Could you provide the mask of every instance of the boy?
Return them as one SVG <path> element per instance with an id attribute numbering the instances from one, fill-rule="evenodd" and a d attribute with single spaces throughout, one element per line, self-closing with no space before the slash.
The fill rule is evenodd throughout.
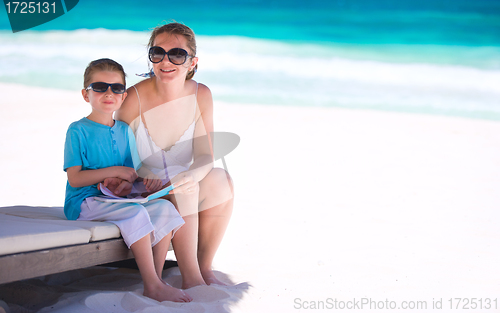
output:
<path id="1" fill-rule="evenodd" d="M 92 110 L 90 115 L 70 125 L 66 137 L 64 163 L 64 168 L 68 177 L 64 210 L 66 217 L 71 220 L 87 220 L 112 222 L 118 226 L 126 244 L 132 250 L 144 282 L 144 295 L 159 301 L 190 302 L 192 298 L 183 291 L 172 287 L 162 281 L 162 271 L 171 238 L 184 222 L 175 208 L 170 202 L 162 199 L 153 200 L 144 204 L 132 203 L 106 203 L 95 200 L 93 196 L 102 196 L 97 184 L 102 182 L 120 196 L 128 194 L 137 176 L 134 164 L 138 164 L 136 154 L 133 134 L 125 123 L 113 120 L 113 113 L 119 108 L 127 95 L 125 87 L 125 73 L 121 65 L 111 59 L 100 59 L 91 62 L 86 69 L 84 75 L 84 87 L 82 94 L 85 101 L 90 103 Z"/>

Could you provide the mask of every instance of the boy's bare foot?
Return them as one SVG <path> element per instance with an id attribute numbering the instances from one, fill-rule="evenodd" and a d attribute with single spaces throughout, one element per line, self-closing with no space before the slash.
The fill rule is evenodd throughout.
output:
<path id="1" fill-rule="evenodd" d="M 146 289 L 146 285 L 145 287 L 143 295 L 147 297 L 151 298 L 160 302 L 164 301 L 183 302 L 191 302 L 192 298 L 188 294 L 183 291 L 173 287 L 162 281 L 162 284 L 160 284 L 155 288 L 150 288 Z"/>

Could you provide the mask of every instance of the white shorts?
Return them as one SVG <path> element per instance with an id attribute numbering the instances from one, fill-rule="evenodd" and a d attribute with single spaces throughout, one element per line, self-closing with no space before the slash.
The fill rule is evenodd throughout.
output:
<path id="1" fill-rule="evenodd" d="M 163 199 L 156 199 L 143 204 L 133 203 L 106 203 L 95 200 L 92 196 L 82 201 L 81 208 L 81 212 L 77 220 L 92 221 L 103 221 L 110 222 L 118 226 L 125 242 L 129 248 L 134 243 L 148 234 L 151 235 L 152 246 L 156 245 L 162 239 L 171 232 L 173 237 L 175 233 L 184 223 L 184 221 L 172 203 Z"/>

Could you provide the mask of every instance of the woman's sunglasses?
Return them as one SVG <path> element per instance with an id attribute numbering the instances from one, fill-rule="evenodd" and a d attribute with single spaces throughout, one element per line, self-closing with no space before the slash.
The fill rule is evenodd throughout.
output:
<path id="1" fill-rule="evenodd" d="M 152 63 L 157 63 L 162 62 L 166 54 L 168 56 L 168 60 L 173 64 L 177 65 L 181 65 L 185 63 L 187 59 L 187 57 L 191 57 L 186 50 L 180 48 L 176 48 L 170 49 L 167 53 L 162 47 L 154 46 L 149 49 L 149 58 Z"/>
<path id="2" fill-rule="evenodd" d="M 111 91 L 116 94 L 122 94 L 126 91 L 125 85 L 118 83 L 110 84 L 103 82 L 94 82 L 89 85 L 86 89 L 86 90 L 90 90 L 91 89 L 95 92 L 106 92 L 108 89 L 108 87 L 111 87 Z"/>

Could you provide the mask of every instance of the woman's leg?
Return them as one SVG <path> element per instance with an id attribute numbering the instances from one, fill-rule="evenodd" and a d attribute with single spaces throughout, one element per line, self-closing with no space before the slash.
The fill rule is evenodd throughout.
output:
<path id="1" fill-rule="evenodd" d="M 173 203 L 185 221 L 185 224 L 176 232 L 172 242 L 174 250 L 183 281 L 182 288 L 185 289 L 200 285 L 205 285 L 205 282 L 201 274 L 198 262 L 197 254 L 198 240 L 198 197 L 199 193 L 195 193 L 188 195 L 183 195 L 179 194 L 175 195 L 170 195 L 165 198 Z"/>
<path id="2" fill-rule="evenodd" d="M 200 183 L 200 199 L 202 199 L 199 207 L 198 254 L 199 267 L 204 280 L 208 284 L 224 284 L 217 280 L 212 270 L 212 263 L 218 248 L 223 238 L 231 216 L 233 207 L 233 198 L 234 192 L 232 180 L 228 173 L 224 170 L 219 168 L 214 168 Z"/>
<path id="3" fill-rule="evenodd" d="M 164 197 L 173 203 L 184 219 L 185 223 L 176 233 L 172 241 L 175 253 L 183 280 L 182 288 L 186 289 L 197 285 L 214 283 L 223 284 L 215 278 L 212 269 L 212 261 L 225 233 L 233 209 L 233 184 L 231 178 L 224 169 L 215 168 L 211 170 L 203 180 L 198 185 L 199 192 L 189 195 L 173 195 Z"/>

